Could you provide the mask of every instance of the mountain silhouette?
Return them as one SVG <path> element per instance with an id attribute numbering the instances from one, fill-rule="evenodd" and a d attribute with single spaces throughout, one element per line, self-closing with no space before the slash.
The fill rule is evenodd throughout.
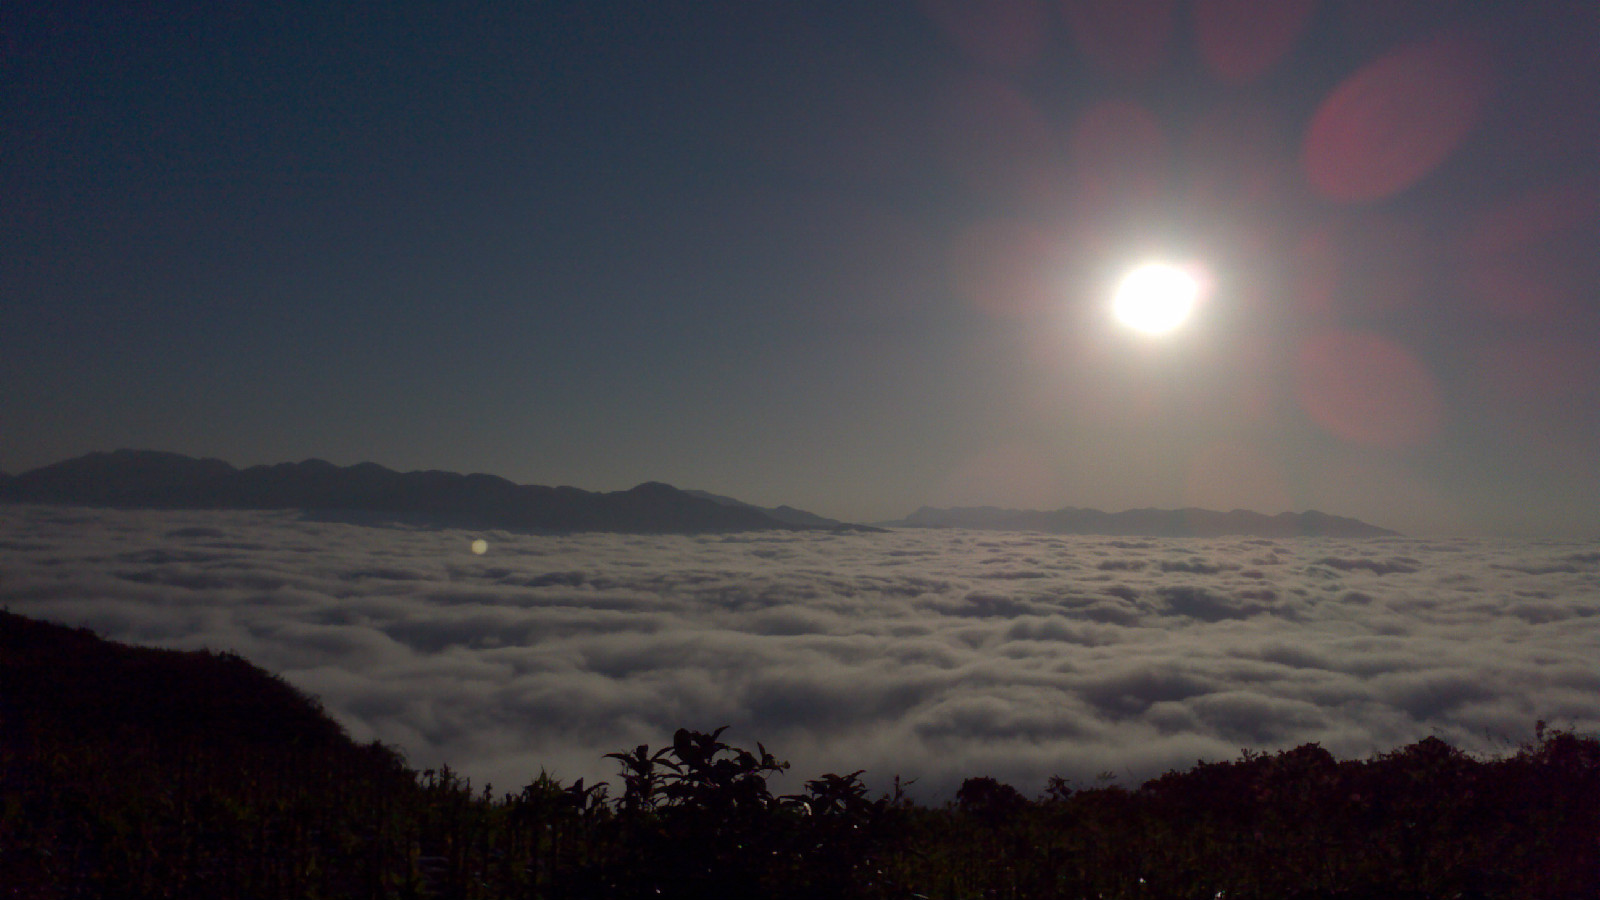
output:
<path id="1" fill-rule="evenodd" d="M 754 509 L 774 519 L 787 525 L 800 528 L 878 532 L 885 530 L 871 526 L 848 523 L 825 517 L 787 505 L 780 505 L 776 507 L 760 507 L 729 497 L 701 490 L 686 490 L 686 494 L 710 500 L 719 504 L 730 507 Z"/>
<path id="2" fill-rule="evenodd" d="M 1067 507 L 1051 511 L 1006 509 L 995 507 L 932 508 L 924 506 L 900 521 L 885 524 L 902 527 L 960 528 L 1076 534 L 1167 537 L 1205 537 L 1231 535 L 1271 537 L 1310 536 L 1333 537 L 1369 537 L 1392 536 L 1398 533 L 1350 518 L 1329 515 L 1315 511 L 1270 515 L 1239 509 L 1223 512 L 1194 508 L 1166 510 L 1147 508 L 1112 513 L 1094 509 Z"/>
<path id="3" fill-rule="evenodd" d="M 155 451 L 121 450 L 92 453 L 12 476 L 0 472 L 0 501 L 132 508 L 301 510 L 315 517 L 368 524 L 395 520 L 440 527 L 489 528 L 536 532 L 706 533 L 766 530 L 879 530 L 868 526 L 845 523 L 788 506 L 765 508 L 705 491 L 685 491 L 660 482 L 646 482 L 626 491 L 592 492 L 572 487 L 523 486 L 497 476 L 428 470 L 401 473 L 370 462 L 343 467 L 318 459 L 239 469 L 222 460 Z M 1363 537 L 1389 536 L 1397 533 L 1356 520 L 1312 511 L 1270 515 L 1239 509 L 1223 512 L 1201 509 L 1137 509 L 1114 513 L 1070 506 L 1050 511 L 989 507 L 933 508 L 924 506 L 900 521 L 879 523 L 891 527 L 988 529 L 1073 534 L 1180 537 L 1233 535 Z"/>
<path id="4" fill-rule="evenodd" d="M 783 520 L 748 504 L 718 502 L 659 482 L 647 482 L 625 491 L 601 493 L 566 487 L 520 485 L 496 476 L 435 471 L 397 472 L 371 462 L 342 467 L 319 459 L 238 469 L 226 462 L 155 451 L 118 450 L 90 454 L 26 472 L 0 483 L 0 498 L 20 502 L 173 509 L 295 509 L 363 522 L 397 519 L 447 527 L 494 528 L 540 532 L 695 533 L 842 527 L 830 521 Z"/>

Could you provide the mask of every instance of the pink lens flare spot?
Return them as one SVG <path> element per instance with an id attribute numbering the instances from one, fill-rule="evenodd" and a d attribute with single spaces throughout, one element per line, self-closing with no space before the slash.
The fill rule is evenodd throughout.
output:
<path id="1" fill-rule="evenodd" d="M 1256 0 L 1196 0 L 1193 10 L 1196 31 L 1202 59 L 1218 79 L 1229 84 L 1241 84 L 1253 81 L 1266 73 L 1286 55 L 1309 21 L 1317 6 L 1316 0 L 1275 0 L 1267 4 Z"/>
<path id="2" fill-rule="evenodd" d="M 1044 0 L 919 0 L 927 16 L 943 30 L 955 45 L 970 58 L 986 65 L 1012 69 L 1023 68 L 1038 60 L 1050 35 L 1049 13 Z"/>
<path id="3" fill-rule="evenodd" d="M 1422 443 L 1437 430 L 1441 417 L 1441 404 L 1436 383 L 1426 366 L 1400 343 L 1376 333 L 1330 330 L 1313 336 L 1301 343 L 1296 362 L 1296 396 L 1303 411 L 1316 424 L 1346 442 L 1394 449 Z"/>
<path id="4" fill-rule="evenodd" d="M 951 170 L 970 189 L 990 197 L 1030 205 L 1053 207 L 1064 201 L 1066 174 L 1061 135 L 1021 90 L 1001 77 L 974 76 L 956 81 L 946 95 L 942 108 L 944 119 L 939 130 L 942 154 Z"/>
<path id="5" fill-rule="evenodd" d="M 1459 262 L 1455 267 L 1463 294 L 1476 300 L 1482 310 L 1500 318 L 1552 324 L 1582 318 L 1586 288 L 1600 278 L 1600 254 L 1593 253 L 1600 219 L 1600 177 L 1586 174 L 1530 190 L 1506 199 L 1471 220 L 1458 241 Z"/>
<path id="6" fill-rule="evenodd" d="M 1101 212 L 1154 200 L 1165 187 L 1169 154 L 1167 138 L 1161 124 L 1151 112 L 1141 105 L 1130 101 L 1106 101 L 1086 109 L 1074 122 L 1068 139 L 1073 188 L 1079 210 Z"/>
<path id="7" fill-rule="evenodd" d="M 1064 14 L 1074 42 L 1089 61 L 1108 74 L 1131 80 L 1145 79 L 1159 70 L 1167 58 L 1176 24 L 1176 0 L 1063 0 Z"/>
<path id="8" fill-rule="evenodd" d="M 1302 163 L 1311 186 L 1326 198 L 1343 203 L 1368 202 L 1388 197 L 1416 183 L 1446 160 L 1478 124 L 1493 88 L 1487 49 L 1480 41 L 1456 34 L 1397 49 L 1358 70 L 1326 97 L 1313 116 L 1303 144 Z"/>

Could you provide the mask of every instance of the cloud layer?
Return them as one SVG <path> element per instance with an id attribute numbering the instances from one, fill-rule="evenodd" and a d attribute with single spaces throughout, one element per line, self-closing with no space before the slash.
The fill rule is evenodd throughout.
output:
<path id="1" fill-rule="evenodd" d="M 751 747 L 758 740 L 794 764 L 794 780 L 864 768 L 875 787 L 901 774 L 923 798 L 947 798 L 964 776 L 993 775 L 1034 793 L 1053 774 L 1089 784 L 1106 771 L 1128 784 L 1197 761 L 1318 741 L 1337 755 L 1359 757 L 1435 734 L 1465 748 L 1495 753 L 1526 737 L 1535 719 L 1600 731 L 1600 543 L 1403 539 L 1129 539 L 960 531 L 897 531 L 881 534 L 757 533 L 723 536 L 534 535 L 351 525 L 288 513 L 126 511 L 0 506 L 0 604 L 20 614 L 89 627 L 112 639 L 165 647 L 232 649 L 316 696 L 355 737 L 397 744 L 417 767 L 447 763 L 482 783 L 514 791 L 544 768 L 564 779 L 613 776 L 603 753 L 667 741 L 674 728 L 732 726 L 726 738 Z"/>

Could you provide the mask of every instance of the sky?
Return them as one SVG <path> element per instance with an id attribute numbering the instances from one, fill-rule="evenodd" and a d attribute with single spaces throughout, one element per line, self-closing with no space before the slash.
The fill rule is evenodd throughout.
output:
<path id="1" fill-rule="evenodd" d="M 1037 796 L 1054 775 L 1088 787 L 1106 772 L 1129 788 L 1169 770 L 1316 742 L 1341 759 L 1365 759 L 1435 735 L 1474 755 L 1512 754 L 1540 722 L 1593 735 L 1600 726 L 1600 544 L 1506 539 L 1140 539 L 899 529 L 882 533 L 751 533 L 713 536 L 539 535 L 358 526 L 285 512 L 109 510 L 0 506 L 0 604 L 16 613 L 89 628 L 112 640 L 179 649 L 231 650 L 315 696 L 355 739 L 395 745 L 416 769 L 448 766 L 482 786 L 513 793 L 543 770 L 561 779 L 616 779 L 617 765 L 603 754 L 665 745 L 679 726 L 707 732 L 725 725 L 734 746 L 763 745 L 793 765 L 783 790 L 799 790 L 806 779 L 860 770 L 875 793 L 902 775 L 922 801 L 947 802 L 966 777 L 993 776 Z"/>
<path id="2" fill-rule="evenodd" d="M 473 2 L 12 2 L 0 7 L 0 464 L 10 474 L 98 449 L 151 448 L 252 464 L 310 459 L 499 474 L 515 481 L 617 491 L 650 479 L 861 522 L 901 517 L 922 504 L 1320 510 L 1420 535 L 1600 536 L 1600 8 L 1590 0 L 1193 0 L 1022 0 Z M 1201 272 L 1205 293 L 1188 323 L 1160 338 L 1119 327 L 1108 310 L 1119 273 L 1156 258 Z"/>

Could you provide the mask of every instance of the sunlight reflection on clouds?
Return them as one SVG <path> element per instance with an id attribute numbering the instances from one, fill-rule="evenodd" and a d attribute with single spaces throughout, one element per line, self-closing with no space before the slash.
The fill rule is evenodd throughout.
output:
<path id="1" fill-rule="evenodd" d="M 17 613 L 92 627 L 110 638 L 169 647 L 232 649 L 316 695 L 356 738 L 396 742 L 419 767 L 446 761 L 476 779 L 513 789 L 545 767 L 565 778 L 612 776 L 602 753 L 666 739 L 675 728 L 732 725 L 736 741 L 762 741 L 793 762 L 799 777 L 864 768 L 876 786 L 896 774 L 919 779 L 918 792 L 946 794 L 965 776 L 991 774 L 1036 791 L 1052 773 L 1088 782 L 1104 770 L 1137 780 L 1202 759 L 1317 740 L 1338 755 L 1361 756 L 1435 733 L 1473 750 L 1504 750 L 1540 719 L 1600 728 L 1600 551 L 1593 543 L 1387 540 L 1137 539 L 952 531 L 869 534 L 755 534 L 700 537 L 486 533 L 496 552 L 478 556 L 462 531 L 359 527 L 270 512 L 141 512 L 12 507 L 0 509 L 0 603 Z"/>

